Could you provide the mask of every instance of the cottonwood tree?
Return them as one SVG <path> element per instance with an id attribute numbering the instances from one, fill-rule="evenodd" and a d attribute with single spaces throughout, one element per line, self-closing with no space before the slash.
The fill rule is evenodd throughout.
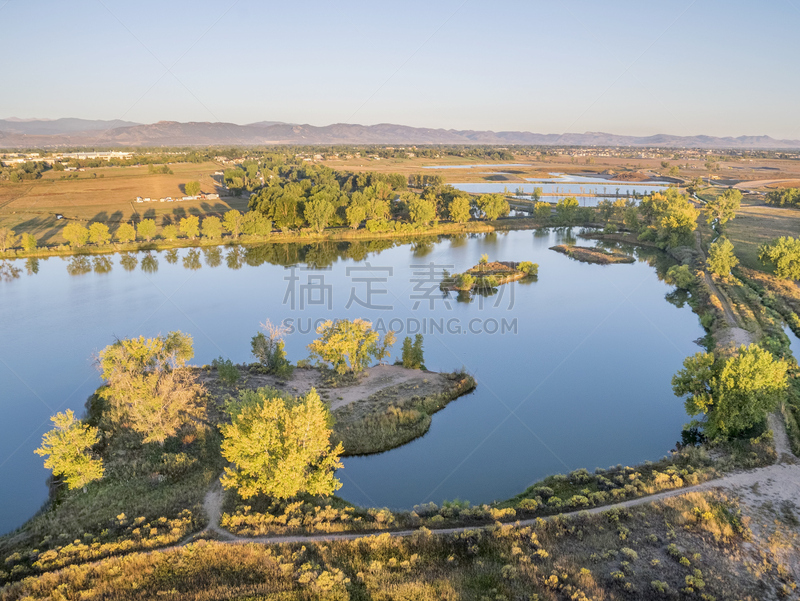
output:
<path id="1" fill-rule="evenodd" d="M 191 215 L 181 219 L 179 225 L 180 232 L 192 240 L 194 240 L 199 236 L 200 228 L 199 218 L 195 215 Z"/>
<path id="2" fill-rule="evenodd" d="M 253 354 L 267 371 L 282 377 L 287 377 L 291 375 L 293 368 L 286 356 L 284 337 L 289 331 L 287 327 L 281 324 L 272 324 L 269 319 L 261 325 L 264 332 L 259 332 L 251 339 L 251 349 Z"/>
<path id="3" fill-rule="evenodd" d="M 27 233 L 22 235 L 22 246 L 25 251 L 30 252 L 36 249 L 38 244 L 36 238 L 33 234 Z"/>
<path id="4" fill-rule="evenodd" d="M 222 237 L 223 229 L 222 223 L 218 217 L 214 216 L 209 216 L 204 219 L 202 223 L 202 233 L 205 238 L 212 240 L 216 240 Z"/>
<path id="5" fill-rule="evenodd" d="M 156 236 L 157 229 L 155 221 L 152 219 L 145 219 L 137 224 L 137 232 L 139 237 L 149 242 Z"/>
<path id="6" fill-rule="evenodd" d="M 716 355 L 712 353 L 698 353 L 684 361 L 684 367 L 672 379 L 673 392 L 678 396 L 686 396 L 685 405 L 687 413 L 691 416 L 703 415 L 702 427 L 708 437 L 714 439 L 730 438 L 739 435 L 751 427 L 764 420 L 786 395 L 788 362 L 775 358 L 771 353 L 755 344 L 746 347 L 742 345 L 732 356 Z"/>
<path id="7" fill-rule="evenodd" d="M 781 278 L 795 280 L 800 279 L 800 239 L 783 236 L 769 243 L 762 244 L 759 248 L 759 259 L 764 265 L 773 267 L 776 275 Z"/>
<path id="8" fill-rule="evenodd" d="M 477 202 L 478 207 L 483 213 L 486 220 L 495 220 L 502 216 L 508 215 L 510 211 L 510 207 L 507 201 L 499 194 L 484 194 L 478 197 Z"/>
<path id="9" fill-rule="evenodd" d="M 132 242 L 136 240 L 136 230 L 132 224 L 126 223 L 122 223 L 116 231 L 115 236 L 116 240 L 121 243 L 125 243 Z"/>
<path id="10" fill-rule="evenodd" d="M 74 221 L 67 224 L 62 231 L 62 235 L 72 247 L 80 247 L 85 245 L 89 238 L 89 233 L 88 229 L 77 222 Z"/>
<path id="11" fill-rule="evenodd" d="M 674 247 L 692 243 L 692 234 L 697 226 L 697 219 L 700 214 L 700 210 L 691 205 L 686 197 L 678 192 L 676 188 L 671 187 L 664 192 L 657 192 L 645 197 L 639 205 L 639 213 L 643 218 L 646 229 L 639 239 L 655 241 L 662 248 Z"/>
<path id="12" fill-rule="evenodd" d="M 42 445 L 33 452 L 45 458 L 44 466 L 52 471 L 55 476 L 62 477 L 70 489 L 84 488 L 90 482 L 101 479 L 104 474 L 102 459 L 93 456 L 91 449 L 99 441 L 99 433 L 97 428 L 87 425 L 76 419 L 72 410 L 68 410 L 64 413 L 58 413 L 50 419 L 55 424 L 55 428 L 44 435 Z"/>
<path id="13" fill-rule="evenodd" d="M 458 223 L 464 223 L 470 220 L 471 214 L 471 202 L 469 196 L 457 195 L 452 200 L 449 206 L 449 213 L 452 221 Z"/>
<path id="14" fill-rule="evenodd" d="M 202 397 L 204 391 L 194 375 L 185 365 L 193 355 L 192 336 L 179 332 L 171 332 L 166 336 L 159 336 L 149 339 L 143 337 L 120 340 L 106 347 L 99 355 L 99 364 L 105 384 L 97 394 L 109 403 L 105 416 L 109 429 L 130 429 L 142 436 L 145 443 L 154 442 L 162 444 L 185 426 L 198 426 L 205 418 L 206 412 Z"/>
<path id="15" fill-rule="evenodd" d="M 199 181 L 191 181 L 186 183 L 184 188 L 187 196 L 197 196 L 201 190 L 201 186 Z"/>
<path id="16" fill-rule="evenodd" d="M 394 342 L 395 336 L 393 332 L 387 332 L 382 343 L 379 333 L 372 329 L 371 322 L 361 319 L 350 320 L 345 319 L 333 321 L 328 320 L 319 325 L 316 332 L 321 337 L 308 345 L 312 358 L 316 358 L 331 365 L 336 372 L 340 374 L 361 372 L 366 368 L 371 360 L 379 361 L 388 356 L 390 344 L 387 344 L 387 336 L 390 343 Z"/>
<path id="17" fill-rule="evenodd" d="M 13 229 L 8 228 L 0 228 L 0 249 L 3 252 L 15 246 L 19 243 L 19 237 L 15 233 Z"/>
<path id="18" fill-rule="evenodd" d="M 320 196 L 314 197 L 305 204 L 304 216 L 310 227 L 318 232 L 322 232 L 329 223 L 335 211 L 334 207 L 329 200 Z"/>
<path id="19" fill-rule="evenodd" d="M 277 391 L 263 388 L 242 392 L 239 400 L 228 405 L 231 423 L 221 426 L 223 441 L 221 446 L 222 454 L 233 466 L 225 468 L 221 481 L 224 488 L 235 489 L 244 500 L 260 494 L 279 499 L 288 499 L 303 493 L 325 496 L 332 494 L 342 486 L 334 476 L 335 469 L 343 467 L 338 457 L 344 452 L 341 442 L 335 447 L 331 446 L 331 417 L 328 409 L 314 389 L 303 397 L 291 398 Z"/>
<path id="20" fill-rule="evenodd" d="M 734 253 L 734 245 L 726 238 L 722 237 L 710 245 L 706 263 L 709 270 L 713 273 L 721 277 L 726 277 L 730 276 L 732 270 L 739 262 Z"/>
<path id="21" fill-rule="evenodd" d="M 430 201 L 416 195 L 408 204 L 409 215 L 411 219 L 415 224 L 428 225 L 436 218 L 436 212 L 435 205 Z"/>
<path id="22" fill-rule="evenodd" d="M 360 204 L 352 204 L 346 208 L 346 216 L 348 224 L 352 229 L 357 229 L 362 222 L 366 219 L 366 208 Z"/>
<path id="23" fill-rule="evenodd" d="M 720 226 L 724 226 L 727 222 L 735 218 L 737 212 L 740 206 L 742 195 L 740 191 L 736 189 L 728 189 L 718 196 L 708 201 L 703 209 L 707 222 L 710 226 L 716 220 Z"/>
<path id="24" fill-rule="evenodd" d="M 242 229 L 242 214 L 236 210 L 231 210 L 226 212 L 223 218 L 223 225 L 226 231 L 230 233 L 234 239 L 238 238 Z"/>
<path id="25" fill-rule="evenodd" d="M 89 233 L 89 240 L 90 242 L 99 246 L 108 244 L 111 240 L 111 235 L 108 226 L 103 223 L 95 222 L 90 225 L 88 229 Z"/>

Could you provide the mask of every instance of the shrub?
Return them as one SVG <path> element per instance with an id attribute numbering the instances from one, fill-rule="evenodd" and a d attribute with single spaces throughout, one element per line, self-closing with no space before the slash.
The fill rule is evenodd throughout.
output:
<path id="1" fill-rule="evenodd" d="M 232 362 L 230 359 L 225 359 L 220 356 L 219 358 L 212 360 L 212 366 L 217 369 L 219 379 L 224 383 L 232 385 L 236 384 L 240 377 L 240 373 L 237 367 Z"/>

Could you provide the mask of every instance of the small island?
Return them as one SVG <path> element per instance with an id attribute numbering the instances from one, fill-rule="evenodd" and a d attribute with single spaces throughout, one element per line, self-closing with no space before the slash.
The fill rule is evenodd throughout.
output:
<path id="1" fill-rule="evenodd" d="M 598 264 L 635 263 L 635 258 L 624 253 L 609 251 L 601 248 L 564 245 L 558 245 L 550 248 L 550 249 L 568 256 L 574 259 L 582 262 Z"/>
<path id="2" fill-rule="evenodd" d="M 488 256 L 483 254 L 478 264 L 469 269 L 463 273 L 450 274 L 445 272 L 439 288 L 444 291 L 455 291 L 462 292 L 492 290 L 503 284 L 527 278 L 536 278 L 538 274 L 538 265 L 529 261 L 516 262 L 508 261 L 488 261 Z"/>

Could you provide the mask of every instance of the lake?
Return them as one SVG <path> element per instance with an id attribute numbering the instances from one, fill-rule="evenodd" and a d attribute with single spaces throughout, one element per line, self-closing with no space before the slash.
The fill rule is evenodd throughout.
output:
<path id="1" fill-rule="evenodd" d="M 34 452 L 54 413 L 69 408 L 82 413 L 85 400 L 100 383 L 93 357 L 117 338 L 183 331 L 195 337 L 195 364 L 207 364 L 220 355 L 238 362 L 251 362 L 250 341 L 262 321 L 291 319 L 297 330 L 286 338 L 287 351 L 293 362 L 306 357 L 314 320 L 365 317 L 380 327 L 400 330 L 395 355 L 405 334 L 425 329 L 425 365 L 436 372 L 466 368 L 479 381 L 476 391 L 457 400 L 434 416 L 430 431 L 421 439 L 381 455 L 345 458 L 340 496 L 359 504 L 405 508 L 424 502 L 458 498 L 480 503 L 509 497 L 550 473 L 659 459 L 672 448 L 686 419 L 682 402 L 671 394 L 670 379 L 685 358 L 699 349 L 692 341 L 704 334 L 689 306 L 679 307 L 664 300 L 672 289 L 657 278 L 672 263 L 661 253 L 641 258 L 637 263 L 605 266 L 583 264 L 549 250 L 549 246 L 574 239 L 571 230 L 531 230 L 417 240 L 413 243 L 371 242 L 225 248 L 4 262 L 0 284 L 0 371 L 2 419 L 0 426 L 0 533 L 14 529 L 35 513 L 46 499 L 46 472 Z M 444 299 L 437 288 L 439 270 L 462 271 L 477 263 L 484 252 L 493 260 L 531 260 L 540 264 L 538 281 L 500 287 L 502 294 L 460 303 L 454 296 Z"/>

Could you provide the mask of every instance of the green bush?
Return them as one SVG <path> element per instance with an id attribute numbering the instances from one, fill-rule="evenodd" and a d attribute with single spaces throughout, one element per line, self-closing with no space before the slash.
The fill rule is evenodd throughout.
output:
<path id="1" fill-rule="evenodd" d="M 224 359 L 222 356 L 212 361 L 212 367 L 216 368 L 217 370 L 220 381 L 226 384 L 235 385 L 240 377 L 240 373 L 237 367 L 232 362 L 230 359 Z"/>

